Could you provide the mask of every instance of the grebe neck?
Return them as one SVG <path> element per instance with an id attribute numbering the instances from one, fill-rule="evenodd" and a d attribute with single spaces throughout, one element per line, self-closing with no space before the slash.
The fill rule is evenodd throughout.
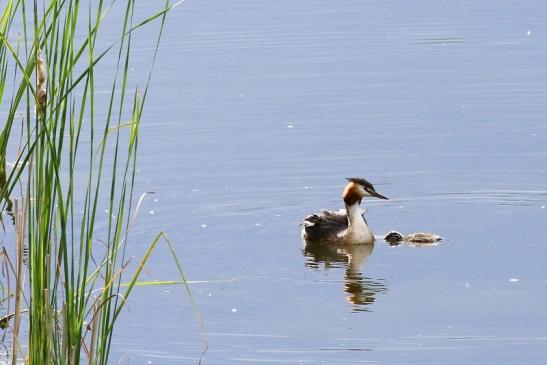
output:
<path id="1" fill-rule="evenodd" d="M 374 236 L 367 224 L 362 214 L 363 214 L 360 206 L 358 202 L 350 205 L 346 204 L 346 208 L 348 220 L 348 226 L 347 230 L 343 233 L 344 240 L 348 243 L 374 243 Z"/>
<path id="2" fill-rule="evenodd" d="M 355 203 L 350 205 L 347 204 L 345 205 L 347 214 L 348 220 L 349 225 L 359 225 L 366 224 L 362 215 L 362 211 L 359 203 Z"/>

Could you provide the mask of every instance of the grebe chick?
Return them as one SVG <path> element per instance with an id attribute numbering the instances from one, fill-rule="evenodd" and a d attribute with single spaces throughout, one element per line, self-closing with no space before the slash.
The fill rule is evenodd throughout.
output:
<path id="1" fill-rule="evenodd" d="M 393 245 L 394 244 L 398 244 L 402 242 L 420 243 L 424 244 L 431 243 L 435 243 L 443 239 L 439 236 L 431 233 L 420 232 L 406 235 L 403 235 L 399 232 L 395 231 L 391 231 L 386 235 L 384 239 L 389 243 Z"/>
<path id="2" fill-rule="evenodd" d="M 340 210 L 336 212 L 324 210 L 319 214 L 313 214 L 304 219 L 302 233 L 302 239 L 307 243 L 312 242 L 334 244 L 368 244 L 374 242 L 374 236 L 368 226 L 364 216 L 364 212 L 360 207 L 360 203 L 364 197 L 375 197 L 387 200 L 388 198 L 376 192 L 372 184 L 366 180 L 361 178 L 347 178 L 348 182 L 343 192 L 343 198 L 345 205 L 345 210 Z"/>

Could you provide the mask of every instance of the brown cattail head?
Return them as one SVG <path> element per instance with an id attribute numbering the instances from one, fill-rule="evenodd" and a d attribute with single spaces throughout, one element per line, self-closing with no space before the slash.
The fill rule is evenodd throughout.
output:
<path id="1" fill-rule="evenodd" d="M 45 112 L 47 99 L 46 77 L 46 73 L 45 64 L 42 55 L 41 50 L 38 50 L 36 66 L 36 83 L 37 105 L 37 109 L 39 116 L 43 116 Z"/>

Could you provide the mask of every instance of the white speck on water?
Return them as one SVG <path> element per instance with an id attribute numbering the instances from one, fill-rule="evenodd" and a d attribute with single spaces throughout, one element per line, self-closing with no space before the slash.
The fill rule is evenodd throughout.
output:
<path id="1" fill-rule="evenodd" d="M 287 125 L 287 128 L 290 129 L 294 128 L 294 126 L 292 125 Z"/>
<path id="2" fill-rule="evenodd" d="M 170 290 L 165 290 L 164 293 L 170 293 Z"/>
<path id="3" fill-rule="evenodd" d="M 158 199 L 156 198 L 152 200 L 154 201 L 152 202 L 158 202 Z"/>
<path id="4" fill-rule="evenodd" d="M 304 186 L 305 191 L 306 190 L 310 188 L 308 186 Z"/>
<path id="5" fill-rule="evenodd" d="M 535 133 L 531 133 L 531 137 L 532 136 L 534 137 L 538 135 Z"/>
<path id="6" fill-rule="evenodd" d="M 260 223 L 255 223 L 255 226 L 259 226 L 262 224 Z"/>
<path id="7" fill-rule="evenodd" d="M 239 94 L 240 99 L 241 98 L 244 98 L 246 96 L 243 94 Z"/>
<path id="8" fill-rule="evenodd" d="M 400 205 L 402 206 L 399 206 L 400 209 L 404 209 L 404 206 Z"/>
<path id="9" fill-rule="evenodd" d="M 212 293 L 208 293 L 208 296 L 211 297 L 212 297 Z"/>
<path id="10" fill-rule="evenodd" d="M 207 228 L 207 224 L 201 224 L 201 228 Z"/>
<path id="11" fill-rule="evenodd" d="M 470 288 L 470 284 L 468 283 L 466 283 L 464 284 L 465 288 Z"/>
<path id="12" fill-rule="evenodd" d="M 137 169 L 136 172 L 139 173 L 141 172 L 141 169 Z"/>
<path id="13" fill-rule="evenodd" d="M 515 283 L 521 281 L 517 278 L 512 278 L 508 281 Z"/>
<path id="14" fill-rule="evenodd" d="M 236 313 L 237 312 L 237 308 L 233 308 L 231 309 L 232 313 Z"/>
<path id="15" fill-rule="evenodd" d="M 277 217 L 281 217 L 283 215 L 279 214 L 274 215 Z"/>
<path id="16" fill-rule="evenodd" d="M 149 213 L 150 215 L 154 215 L 156 213 L 152 210 L 150 210 Z"/>
<path id="17" fill-rule="evenodd" d="M 452 325 L 450 325 L 446 328 L 451 329 L 452 329 Z"/>
<path id="18" fill-rule="evenodd" d="M 193 189 L 190 191 L 194 192 L 198 192 L 200 190 L 196 189 Z"/>
<path id="19" fill-rule="evenodd" d="M 530 36 L 532 34 L 531 30 L 528 30 L 526 34 L 528 35 L 526 36 Z"/>
<path id="20" fill-rule="evenodd" d="M 542 204 L 541 209 L 545 209 L 545 205 L 543 205 Z"/>

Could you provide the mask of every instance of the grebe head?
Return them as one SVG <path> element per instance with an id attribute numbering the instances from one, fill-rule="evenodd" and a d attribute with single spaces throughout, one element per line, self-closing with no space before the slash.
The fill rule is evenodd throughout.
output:
<path id="1" fill-rule="evenodd" d="M 387 200 L 389 199 L 375 191 L 373 185 L 366 180 L 362 178 L 347 178 L 348 182 L 344 190 L 343 195 L 344 202 L 348 205 L 352 205 L 356 203 L 361 203 L 362 198 L 369 196 Z"/>

